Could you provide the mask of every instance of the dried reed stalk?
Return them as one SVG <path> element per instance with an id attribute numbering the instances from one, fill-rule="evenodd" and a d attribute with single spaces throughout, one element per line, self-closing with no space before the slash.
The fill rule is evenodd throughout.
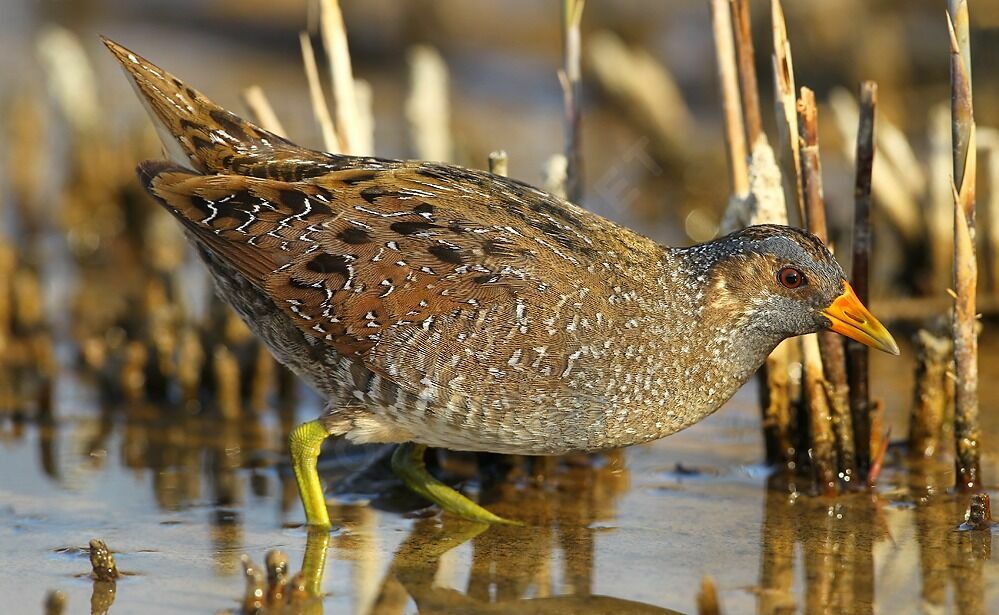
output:
<path id="1" fill-rule="evenodd" d="M 543 184 L 546 191 L 560 198 L 567 199 L 568 163 L 566 157 L 562 154 L 554 154 L 547 160 L 543 170 Z"/>
<path id="2" fill-rule="evenodd" d="M 735 39 L 735 57 L 730 52 L 730 38 L 724 35 L 725 19 L 720 17 L 719 29 L 715 30 L 723 97 L 726 101 L 727 122 L 729 107 L 737 107 L 741 114 L 727 130 L 744 130 L 744 137 L 750 148 L 748 166 L 741 164 L 734 168 L 733 186 L 742 181 L 742 172 L 746 173 L 747 191 L 745 195 L 733 194 L 722 221 L 721 230 L 727 233 L 753 224 L 787 224 L 788 218 L 780 170 L 762 127 L 747 0 L 736 0 L 731 3 L 731 19 L 729 26 Z M 792 458 L 794 448 L 791 442 L 791 393 L 788 372 L 794 342 L 780 344 L 771 354 L 759 373 L 766 459 L 769 464 L 787 463 Z M 740 153 L 729 149 L 731 160 L 740 161 Z M 733 64 L 738 74 L 738 84 L 732 82 Z M 741 92 L 741 101 L 733 103 L 735 92 Z M 723 10 L 713 6 L 713 10 Z"/>
<path id="3" fill-rule="evenodd" d="M 777 147 L 784 170 L 786 200 L 797 205 L 789 205 L 788 210 L 796 212 L 799 220 L 804 220 L 804 202 L 800 180 L 801 166 L 798 144 L 798 132 L 795 84 L 791 51 L 783 11 L 779 0 L 773 0 L 771 5 L 774 53 L 772 58 L 775 78 L 775 107 L 777 118 L 778 143 Z"/>
<path id="4" fill-rule="evenodd" d="M 949 104 L 942 102 L 930 109 L 928 120 L 929 161 L 928 166 L 930 174 L 929 186 L 925 199 L 926 238 L 930 264 L 930 268 L 927 291 L 941 295 L 941 290 L 951 288 L 953 274 L 955 205 L 953 195 L 953 157 L 951 143 L 951 115 Z"/>
<path id="5" fill-rule="evenodd" d="M 875 135 L 875 148 L 879 164 L 872 176 L 872 193 L 887 221 L 910 247 L 922 240 L 924 228 L 920 213 L 919 201 L 923 198 L 925 183 L 922 168 L 904 135 L 887 117 L 881 115 L 878 119 L 878 129 Z M 830 93 L 829 104 L 842 137 L 843 153 L 852 163 L 856 154 L 854 138 L 860 112 L 857 102 L 849 92 L 842 88 L 836 88 Z"/>
<path id="6" fill-rule="evenodd" d="M 101 106 L 95 84 L 99 83 L 84 48 L 76 34 L 63 27 L 50 25 L 43 29 L 38 37 L 36 45 L 38 54 L 52 99 L 77 137 L 86 137 L 94 133 L 98 128 L 101 115 Z"/>
<path id="7" fill-rule="evenodd" d="M 975 202 L 976 156 L 975 125 L 973 114 L 968 8 L 966 0 L 948 0 L 948 27 L 951 45 L 951 93 L 954 194 L 955 203 L 954 274 L 955 307 L 953 327 L 956 383 L 955 400 L 955 431 L 957 483 L 961 491 L 977 490 L 981 482 L 980 472 L 979 427 L 976 313 L 977 268 L 975 250 Z"/>
<path id="8" fill-rule="evenodd" d="M 253 85 L 245 89 L 242 94 L 242 99 L 245 105 L 248 109 L 254 122 L 259 126 L 270 132 L 283 137 L 287 137 L 287 134 L 262 88 L 256 85 Z"/>
<path id="9" fill-rule="evenodd" d="M 854 220 L 852 247 L 852 285 L 858 297 L 866 306 L 869 302 L 869 264 L 872 241 L 871 218 L 871 203 L 872 177 L 875 148 L 875 112 L 877 101 L 877 83 L 870 81 L 861 84 L 855 157 Z M 869 381 L 869 349 L 866 345 L 853 341 L 847 341 L 849 376 L 849 398 L 855 439 L 857 468 L 861 478 L 866 477 L 870 465 L 871 455 L 870 443 L 871 439 Z"/>
<path id="10" fill-rule="evenodd" d="M 410 88 L 405 105 L 405 112 L 410 128 L 411 138 L 417 159 L 447 162 L 452 160 L 452 148 L 450 127 L 449 90 L 449 77 L 447 67 L 439 52 L 434 48 L 424 45 L 419 45 L 410 49 L 407 55 L 410 73 Z"/>
<path id="11" fill-rule="evenodd" d="M 341 151 L 353 155 L 367 155 L 371 153 L 360 150 L 365 140 L 358 119 L 357 98 L 346 32 L 338 0 L 320 0 L 320 26 L 322 38 L 329 63 L 329 67 L 335 106 L 336 127 L 341 143 Z"/>
<path id="12" fill-rule="evenodd" d="M 712 23 L 722 97 L 726 142 L 733 198 L 740 201 L 749 198 L 749 176 L 745 132 L 739 88 L 739 80 L 735 50 L 729 0 L 711 0 Z"/>
<path id="13" fill-rule="evenodd" d="M 772 465 L 789 463 L 793 456 L 794 447 L 791 437 L 791 411 L 790 384 L 788 372 L 788 358 L 786 354 L 787 347 L 783 344 L 768 357 L 760 376 L 761 404 L 766 462 Z"/>
<path id="14" fill-rule="evenodd" d="M 218 344 L 214 349 L 212 355 L 216 394 L 216 399 L 221 417 L 225 420 L 232 421 L 239 418 L 241 397 L 240 392 L 240 373 L 237 359 L 227 345 Z"/>
<path id="15" fill-rule="evenodd" d="M 827 396 L 820 395 L 815 381 L 808 383 L 810 408 L 812 425 L 825 428 L 825 418 L 823 414 L 830 411 L 841 475 L 847 481 L 851 480 L 856 474 L 852 424 L 849 408 L 844 355 L 842 340 L 832 332 L 823 332 L 817 335 L 818 357 L 810 349 L 806 351 L 806 377 L 820 380 L 818 387 L 826 389 Z M 824 243 L 828 243 L 818 138 L 817 105 L 812 91 L 802 87 L 798 108 L 802 191 L 805 201 L 805 216 L 808 230 L 820 238 Z M 816 453 L 816 465 L 832 460 L 832 455 Z M 818 475 L 824 479 L 831 468 L 818 467 Z M 813 444 L 818 450 L 818 435 L 813 431 Z M 831 471 L 836 474 L 834 466 Z"/>
<path id="16" fill-rule="evenodd" d="M 566 198 L 571 202 L 580 203 L 583 196 L 581 129 L 581 31 L 581 23 L 585 0 L 562 0 L 563 55 L 564 65 L 558 74 L 563 94 L 565 133 L 564 153 L 566 160 L 566 179 L 565 186 Z"/>
<path id="17" fill-rule="evenodd" d="M 749 148 L 747 172 L 748 193 L 744 195 L 736 194 L 730 200 L 721 224 L 721 232 L 730 232 L 748 225 L 761 224 L 788 224 L 788 215 L 786 201 L 782 185 L 782 176 L 773 151 L 762 129 L 755 67 L 753 63 L 753 48 L 750 34 L 748 8 L 747 4 L 741 0 L 731 5 L 737 56 L 738 84 L 723 85 L 723 96 L 732 95 L 733 86 L 742 93 L 738 107 L 742 114 L 740 125 L 744 127 L 746 142 Z M 736 61 L 730 57 L 725 62 L 730 64 Z M 726 40 L 715 45 L 727 46 Z M 719 50 L 719 62 L 724 58 Z M 730 67 L 720 72 L 730 73 Z M 729 152 L 735 158 L 736 152 Z"/>
<path id="18" fill-rule="evenodd" d="M 810 334 L 802 337 L 805 397 L 808 407 L 808 420 L 810 429 L 811 459 L 814 468 L 816 481 L 820 493 L 827 495 L 835 495 L 838 491 L 837 467 L 832 415 L 828 403 L 820 351 L 816 334 Z"/>
<path id="19" fill-rule="evenodd" d="M 751 35 L 751 24 L 749 10 L 749 0 L 730 0 L 735 39 L 736 54 L 738 62 L 738 72 L 746 139 L 752 149 L 763 134 L 763 130 L 758 91 L 757 75 L 755 69 L 754 50 Z"/>
<path id="20" fill-rule="evenodd" d="M 690 154 L 690 132 L 695 124 L 689 109 L 674 78 L 660 61 L 643 49 L 628 47 L 617 34 L 607 31 L 600 31 L 589 36 L 586 48 L 586 64 L 598 86 L 607 93 L 621 113 L 633 122 L 640 134 L 650 136 L 655 154 L 668 170 L 682 167 Z"/>
<path id="21" fill-rule="evenodd" d="M 363 79 L 356 79 L 354 84 L 356 105 L 356 121 L 358 137 L 357 155 L 374 155 L 374 128 L 375 124 L 373 108 L 373 92 L 370 83 Z"/>
<path id="22" fill-rule="evenodd" d="M 323 147 L 327 152 L 336 153 L 345 151 L 337 134 L 322 87 L 314 51 L 309 34 L 303 31 L 300 35 L 300 44 L 304 68 L 309 88 L 311 104 L 314 116 L 320 127 L 323 140 Z"/>

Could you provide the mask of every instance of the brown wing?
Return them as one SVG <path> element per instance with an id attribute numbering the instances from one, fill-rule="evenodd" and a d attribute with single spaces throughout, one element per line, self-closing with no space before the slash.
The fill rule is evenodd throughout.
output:
<path id="1" fill-rule="evenodd" d="M 361 360 L 367 367 L 413 391 L 427 377 L 454 390 L 462 390 L 455 378 L 477 378 L 475 391 L 483 392 L 482 379 L 502 379 L 506 374 L 488 373 L 484 366 L 501 358 L 511 375 L 520 370 L 522 383 L 566 372 L 584 342 L 573 335 L 572 317 L 595 326 L 611 326 L 617 311 L 607 298 L 622 291 L 609 280 L 621 273 L 600 258 L 605 251 L 627 255 L 609 261 L 627 264 L 629 254 L 644 262 L 655 245 L 591 214 L 523 184 L 455 167 L 399 163 L 391 170 L 351 170 L 332 173 L 313 180 L 295 183 L 228 175 L 204 176 L 160 163 L 144 163 L 141 172 L 151 193 L 165 203 L 199 239 L 269 294 L 305 333 L 326 340 L 339 354 Z"/>

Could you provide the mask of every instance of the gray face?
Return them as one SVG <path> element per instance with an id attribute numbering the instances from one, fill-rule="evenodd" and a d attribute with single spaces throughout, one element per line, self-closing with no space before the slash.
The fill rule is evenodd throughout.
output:
<path id="1" fill-rule="evenodd" d="M 844 290 L 844 274 L 841 267 L 816 237 L 799 229 L 781 226 L 762 225 L 748 228 L 708 243 L 688 249 L 708 270 L 706 282 L 709 303 L 716 315 L 737 321 L 739 327 L 754 330 L 769 337 L 782 338 L 814 332 L 829 327 L 830 321 L 819 312 L 829 306 Z"/>

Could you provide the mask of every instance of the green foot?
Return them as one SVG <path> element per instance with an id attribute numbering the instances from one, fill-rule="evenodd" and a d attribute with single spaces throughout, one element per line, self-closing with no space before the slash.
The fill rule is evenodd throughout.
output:
<path id="1" fill-rule="evenodd" d="M 289 439 L 293 470 L 296 478 L 308 525 L 315 528 L 329 529 L 331 525 L 325 499 L 317 470 L 316 464 L 322 442 L 330 435 L 318 419 L 300 425 L 291 432 Z"/>
<path id="2" fill-rule="evenodd" d="M 436 479 L 427 471 L 424 461 L 426 446 L 413 443 L 404 443 L 397 448 L 392 457 L 392 466 L 394 471 L 412 491 L 437 504 L 444 510 L 473 521 L 493 524 L 522 525 L 521 522 L 502 518 L 485 509 Z"/>

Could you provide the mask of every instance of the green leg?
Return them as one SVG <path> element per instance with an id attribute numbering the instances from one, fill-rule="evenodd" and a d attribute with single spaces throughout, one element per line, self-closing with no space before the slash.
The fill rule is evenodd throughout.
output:
<path id="1" fill-rule="evenodd" d="M 300 425 L 291 432 L 289 440 L 293 468 L 307 520 L 307 524 L 311 527 L 327 529 L 331 527 L 329 516 L 316 465 L 322 442 L 330 435 L 318 419 Z"/>
<path id="2" fill-rule="evenodd" d="M 404 443 L 397 448 L 392 457 L 392 466 L 394 471 L 412 491 L 437 504 L 444 510 L 473 521 L 513 525 L 523 525 L 519 522 L 502 518 L 490 512 L 434 478 L 426 469 L 424 458 L 426 446 L 413 443 Z"/>

